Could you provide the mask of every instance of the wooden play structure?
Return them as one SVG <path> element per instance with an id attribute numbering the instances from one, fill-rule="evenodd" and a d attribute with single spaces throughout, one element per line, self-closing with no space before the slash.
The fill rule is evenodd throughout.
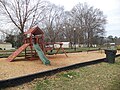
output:
<path id="1" fill-rule="evenodd" d="M 24 34 L 24 44 L 14 52 L 6 59 L 11 62 L 12 61 L 24 50 L 25 50 L 25 58 L 29 59 L 27 58 L 33 59 L 37 57 L 41 58 L 40 59 L 45 65 L 50 64 L 50 62 L 45 55 L 46 55 L 46 51 L 47 53 L 48 51 L 54 49 L 48 46 L 51 44 L 53 45 L 55 44 L 59 44 L 60 46 L 57 50 L 55 54 L 57 54 L 61 48 L 67 57 L 67 55 L 64 49 L 65 48 L 62 48 L 63 43 L 59 42 L 44 42 L 44 32 L 37 26 L 38 27 L 34 27 L 30 29 L 26 32 Z M 27 48 L 29 45 L 29 50 L 27 50 Z"/>

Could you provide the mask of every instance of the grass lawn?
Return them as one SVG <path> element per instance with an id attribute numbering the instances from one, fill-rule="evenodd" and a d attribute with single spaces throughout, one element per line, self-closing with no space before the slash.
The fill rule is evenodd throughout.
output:
<path id="1" fill-rule="evenodd" d="M 59 73 L 54 76 L 45 78 L 39 79 L 35 82 L 37 82 L 33 87 L 35 88 L 32 90 L 120 90 L 120 57 L 118 58 L 116 58 L 116 63 L 114 64 L 102 63 L 88 66 L 72 70 Z"/>
<path id="2" fill-rule="evenodd" d="M 7 90 L 120 90 L 120 57 L 116 58 L 116 63 L 114 64 L 110 64 L 103 62 L 98 64 L 92 65 L 87 66 L 78 68 L 76 69 L 65 71 L 55 74 L 55 75 L 42 78 L 38 78 L 34 80 L 33 81 L 19 86 L 13 87 L 6 89 Z"/>

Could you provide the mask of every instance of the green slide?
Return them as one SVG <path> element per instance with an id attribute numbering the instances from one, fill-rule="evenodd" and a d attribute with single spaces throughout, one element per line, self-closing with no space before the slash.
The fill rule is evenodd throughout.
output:
<path id="1" fill-rule="evenodd" d="M 35 49 L 38 54 L 39 57 L 43 63 L 43 64 L 47 65 L 51 63 L 50 62 L 44 54 L 42 50 L 41 49 L 38 44 L 33 44 L 33 45 Z"/>

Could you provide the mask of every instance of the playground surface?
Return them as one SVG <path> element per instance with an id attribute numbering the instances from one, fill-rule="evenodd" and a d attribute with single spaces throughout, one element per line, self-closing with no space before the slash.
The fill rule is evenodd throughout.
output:
<path id="1" fill-rule="evenodd" d="M 104 52 L 102 53 L 99 51 L 93 51 L 91 52 L 86 53 L 88 52 L 73 53 L 69 53 L 67 55 L 69 56 L 67 57 L 63 54 L 51 55 L 47 55 L 47 58 L 50 60 L 51 64 L 52 65 L 45 65 L 41 62 L 42 61 L 38 59 L 34 60 L 26 60 L 23 58 L 17 58 L 12 62 L 10 62 L 6 61 L 6 58 L 1 58 L 0 61 L 0 80 L 6 80 L 6 79 L 18 77 L 26 75 L 35 73 L 40 72 L 41 72 L 54 69 L 67 66 L 74 64 L 86 62 L 93 61 L 98 59 L 105 58 L 105 56 Z M 116 54 L 120 54 L 120 50 L 119 52 Z"/>

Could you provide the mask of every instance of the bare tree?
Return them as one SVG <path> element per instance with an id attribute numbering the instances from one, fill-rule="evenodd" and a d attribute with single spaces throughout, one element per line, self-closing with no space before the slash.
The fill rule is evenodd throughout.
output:
<path id="1" fill-rule="evenodd" d="M 62 20 L 61 22 L 62 18 L 62 15 L 64 10 L 63 7 L 60 7 L 50 3 L 47 7 L 48 11 L 46 15 L 46 20 L 45 18 L 44 22 L 46 29 L 45 33 L 46 31 L 46 36 L 51 42 L 55 42 L 57 37 L 58 37 L 58 33 L 59 34 L 61 30 L 61 26 Z"/>
<path id="2" fill-rule="evenodd" d="M 69 11 L 65 11 L 64 13 L 63 20 L 64 34 L 66 38 L 66 41 L 70 42 L 70 46 L 72 49 L 72 45 L 74 41 L 74 30 L 73 32 L 74 28 L 74 22 L 70 15 L 70 12 Z"/>
<path id="3" fill-rule="evenodd" d="M 101 35 L 103 34 L 105 30 L 104 31 L 104 27 L 106 23 L 106 18 L 103 14 L 103 12 L 96 8 L 94 9 L 93 7 L 89 7 L 86 3 L 82 4 L 80 3 L 78 4 L 73 8 L 71 12 L 71 17 L 72 15 L 74 22 L 75 20 L 75 25 L 78 29 L 79 26 L 79 35 L 83 34 L 82 35 L 85 37 L 81 37 L 84 39 L 85 43 L 87 43 L 88 46 L 92 46 L 93 41 L 92 41 L 95 36 L 101 34 Z"/>
<path id="4" fill-rule="evenodd" d="M 23 34 L 26 28 L 28 28 L 27 29 L 39 24 L 39 25 L 43 25 L 42 26 L 45 31 L 46 39 L 47 39 L 52 42 L 59 41 L 68 41 L 72 44 L 74 42 L 74 38 L 75 38 L 76 41 L 75 42 L 81 44 L 81 43 L 86 44 L 89 46 L 93 46 L 91 45 L 95 42 L 95 38 L 97 38 L 97 39 L 102 36 L 104 36 L 105 30 L 104 28 L 106 23 L 106 18 L 101 10 L 93 7 L 88 6 L 86 3 L 82 4 L 80 3 L 75 6 L 70 12 L 68 11 L 65 12 L 63 7 L 57 6 L 53 4 L 40 0 L 0 0 L 0 6 L 2 14 L 7 18 L 7 21 L 12 22 L 19 30 L 22 34 Z M 74 27 L 76 31 L 74 32 Z M 75 33 L 75 37 L 74 37 L 74 33 Z"/>
<path id="5" fill-rule="evenodd" d="M 44 19 L 44 17 L 43 13 L 45 9 L 46 4 L 47 3 L 40 0 L 0 0 L 0 6 L 2 14 L 7 18 L 7 21 L 11 22 L 19 29 L 21 33 L 25 33 L 24 32 L 25 27 L 29 28 L 36 25 L 42 20 Z"/>

